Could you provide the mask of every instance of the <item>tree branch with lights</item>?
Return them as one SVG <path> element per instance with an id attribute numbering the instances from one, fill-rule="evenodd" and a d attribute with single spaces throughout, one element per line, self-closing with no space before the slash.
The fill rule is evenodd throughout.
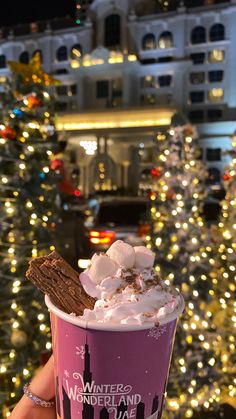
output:
<path id="1" fill-rule="evenodd" d="M 236 138 L 235 134 L 231 137 L 232 148 L 226 152 L 231 157 L 231 161 L 223 176 L 224 188 L 226 192 L 225 198 L 221 203 L 221 215 L 218 226 L 212 226 L 212 246 L 215 254 L 213 267 L 210 275 L 213 284 L 214 300 L 208 307 L 212 314 L 213 321 L 217 329 L 217 339 L 214 346 L 217 358 L 221 360 L 222 364 L 219 381 L 220 395 L 221 401 L 230 404 L 236 409 L 236 330 L 236 303 L 235 301 L 236 293 L 236 196 L 235 179 L 236 181 Z"/>
<path id="2" fill-rule="evenodd" d="M 216 359 L 212 343 L 216 337 L 216 330 L 211 327 L 211 312 L 206 310 L 207 305 L 212 301 L 213 295 L 212 283 L 209 279 L 213 261 L 209 232 L 202 217 L 202 211 L 205 195 L 205 187 L 204 182 L 207 175 L 206 169 L 200 160 L 197 145 L 197 133 L 193 126 L 189 125 L 172 127 L 167 133 L 158 133 L 157 138 L 156 166 L 152 170 L 153 182 L 150 196 L 152 204 L 151 212 L 152 218 L 152 229 L 151 236 L 147 237 L 148 245 L 157 253 L 156 268 L 166 280 L 179 288 L 183 294 L 186 302 L 186 308 L 177 329 L 174 357 L 170 374 L 166 411 L 167 419 L 192 418 L 196 411 L 213 409 L 217 398 L 219 389 L 218 380 L 221 361 Z"/>
<path id="3" fill-rule="evenodd" d="M 0 135 L 0 241 L 1 278 L 0 287 L 1 291 L 0 316 L 0 351 L 1 357 L 0 368 L 1 408 L 2 418 L 8 417 L 12 407 L 21 395 L 24 382 L 31 377 L 35 369 L 39 364 L 43 354 L 51 349 L 50 332 L 47 311 L 41 297 L 34 287 L 25 278 L 25 272 L 30 259 L 54 249 L 55 239 L 55 232 L 58 216 L 56 208 L 57 184 L 61 179 L 61 175 L 51 168 L 51 163 L 53 156 L 58 150 L 57 137 L 53 121 L 53 108 L 54 102 L 50 92 L 50 87 L 58 82 L 41 69 L 39 56 L 37 54 L 28 65 L 15 62 L 8 62 L 12 75 L 5 87 L 5 95 L 1 110 Z"/>

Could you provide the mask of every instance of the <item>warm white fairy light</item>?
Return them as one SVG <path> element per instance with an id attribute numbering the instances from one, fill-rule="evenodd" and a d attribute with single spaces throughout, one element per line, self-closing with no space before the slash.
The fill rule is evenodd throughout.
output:
<path id="1" fill-rule="evenodd" d="M 46 325 L 44 324 L 40 324 L 39 328 L 40 328 L 41 331 L 45 331 L 46 327 Z"/>
<path id="2" fill-rule="evenodd" d="M 5 365 L 1 365 L 0 368 L 0 373 L 2 373 L 2 374 L 6 372 L 7 370 L 6 366 Z"/>
<path id="3" fill-rule="evenodd" d="M 52 346 L 51 342 L 47 342 L 45 346 L 47 350 L 51 350 Z"/>
<path id="4" fill-rule="evenodd" d="M 34 152 L 35 150 L 33 146 L 29 145 L 27 148 L 28 151 L 30 152 Z"/>
<path id="5" fill-rule="evenodd" d="M 154 238 L 152 242 L 162 254 L 167 262 L 173 263 L 174 278 L 170 277 L 170 272 L 166 274 L 166 280 L 172 282 L 175 277 L 182 280 L 182 291 L 190 300 L 186 308 L 185 319 L 181 326 L 185 335 L 184 340 L 187 345 L 198 345 L 198 350 L 202 357 L 197 363 L 196 376 L 203 374 L 205 370 L 218 367 L 216 357 L 211 355 L 215 344 L 209 341 L 209 324 L 207 318 L 212 322 L 214 317 L 213 310 L 208 309 L 200 291 L 200 285 L 206 287 L 206 291 L 201 290 L 209 300 L 210 295 L 215 299 L 215 289 L 218 285 L 219 279 L 209 277 L 209 269 L 214 269 L 216 259 L 212 255 L 213 247 L 207 244 L 208 236 L 203 217 L 200 216 L 201 209 L 198 203 L 203 200 L 204 190 L 201 185 L 202 178 L 200 172 L 201 162 L 191 156 L 191 149 L 194 145 L 194 135 L 187 135 L 181 138 L 181 128 L 171 129 L 171 144 L 169 145 L 166 138 L 162 139 L 160 135 L 156 135 L 160 146 L 159 160 L 157 168 L 162 174 L 159 179 L 154 179 L 155 195 L 153 190 L 153 203 L 156 211 L 152 211 L 154 230 Z M 203 387 L 198 388 L 200 380 L 192 380 L 188 387 L 189 397 L 180 393 L 178 398 L 169 399 L 168 408 L 172 411 L 178 410 L 180 415 L 183 405 L 183 417 L 192 417 L 195 411 L 202 406 L 206 407 L 219 402 L 221 396 L 217 389 L 217 383 L 210 383 Z M 183 363 L 183 357 L 178 357 L 179 373 L 184 374 L 188 371 L 188 362 Z M 224 299 L 224 306 L 231 300 L 231 283 L 220 297 Z M 182 140 L 183 147 L 182 153 L 175 157 L 171 147 L 174 143 L 177 148 Z M 181 154 L 183 170 L 178 178 L 176 168 L 179 163 L 178 159 Z M 234 254 L 228 252 L 228 248 L 236 252 L 236 242 L 235 247 L 229 246 L 222 252 L 222 256 Z M 206 264 L 206 272 L 199 272 L 193 268 Z M 227 281 L 229 276 L 227 271 L 223 271 L 220 276 Z M 186 211 L 186 199 L 191 202 L 190 211 Z M 184 254 L 185 258 L 185 267 L 181 267 L 181 258 Z M 236 267 L 231 263 L 230 273 L 236 272 Z M 184 160 L 185 145 L 188 153 L 188 158 Z M 167 238 L 161 235 L 168 231 L 172 231 Z M 231 198 L 231 205 L 236 206 L 236 200 Z M 236 316 L 236 312 L 231 319 L 233 325 Z M 164 225 L 158 226 L 159 218 Z M 168 213 L 162 210 L 168 207 Z M 170 229 L 169 219 L 173 223 Z M 225 221 L 229 215 L 225 213 Z M 163 268 L 160 263 L 160 273 Z M 181 141 L 177 141 L 179 134 Z M 226 205 L 224 211 L 228 212 Z M 171 172 L 173 166 L 175 171 Z M 229 344 L 234 346 L 235 342 Z M 175 234 L 171 233 L 175 229 Z M 187 246 L 185 241 L 187 237 Z"/>

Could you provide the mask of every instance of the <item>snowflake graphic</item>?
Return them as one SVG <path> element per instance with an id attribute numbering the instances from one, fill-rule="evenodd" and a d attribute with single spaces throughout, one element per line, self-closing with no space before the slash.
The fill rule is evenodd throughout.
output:
<path id="1" fill-rule="evenodd" d="M 67 379 L 70 375 L 69 373 L 68 370 L 64 370 L 64 374 L 66 377 Z"/>
<path id="2" fill-rule="evenodd" d="M 80 359 L 84 359 L 85 351 L 85 347 L 82 345 L 79 347 L 76 346 L 76 355 L 78 355 L 82 358 Z"/>
<path id="3" fill-rule="evenodd" d="M 154 327 L 150 329 L 149 328 L 148 337 L 155 338 L 153 339 L 158 340 L 162 334 L 163 335 L 166 331 L 166 326 L 161 326 L 163 327 Z"/>

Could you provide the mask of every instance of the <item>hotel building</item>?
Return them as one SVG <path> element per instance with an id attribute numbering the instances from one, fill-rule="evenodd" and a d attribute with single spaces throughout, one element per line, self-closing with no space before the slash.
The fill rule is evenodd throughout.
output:
<path id="1" fill-rule="evenodd" d="M 96 189 L 127 188 L 135 192 L 140 185 L 144 188 L 148 184 L 149 174 L 154 162 L 156 136 L 174 121 L 188 119 L 197 126 L 202 157 L 207 162 L 209 173 L 209 181 L 213 186 L 219 184 L 228 158 L 224 151 L 230 148 L 230 138 L 236 129 L 236 49 L 234 45 L 236 38 L 236 0 L 222 1 L 164 1 L 161 9 L 157 0 L 79 0 L 77 4 L 76 23 L 69 19 L 41 22 L 13 28 L 2 28 L 0 43 L 0 80 L 3 84 L 8 73 L 7 60 L 18 60 L 26 64 L 35 52 L 40 51 L 43 68 L 62 82 L 56 87 L 57 105 L 57 127 L 61 138 L 67 141 L 66 155 L 71 167 L 77 174 L 82 192 L 87 195 Z"/>

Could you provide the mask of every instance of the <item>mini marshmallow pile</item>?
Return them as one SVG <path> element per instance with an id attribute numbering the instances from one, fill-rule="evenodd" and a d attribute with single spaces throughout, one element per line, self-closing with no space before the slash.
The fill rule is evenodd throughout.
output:
<path id="1" fill-rule="evenodd" d="M 127 324 L 141 324 L 145 322 L 150 322 L 155 323 L 173 311 L 179 303 L 180 299 L 179 295 L 173 288 L 169 287 L 162 281 L 158 279 L 153 267 L 155 256 L 153 252 L 144 246 L 138 246 L 134 247 L 120 240 L 116 240 L 111 246 L 106 253 L 95 254 L 92 258 L 90 267 L 80 275 L 80 280 L 86 292 L 97 299 L 93 310 L 85 309 L 82 319 L 89 321 L 105 322 Z"/>

